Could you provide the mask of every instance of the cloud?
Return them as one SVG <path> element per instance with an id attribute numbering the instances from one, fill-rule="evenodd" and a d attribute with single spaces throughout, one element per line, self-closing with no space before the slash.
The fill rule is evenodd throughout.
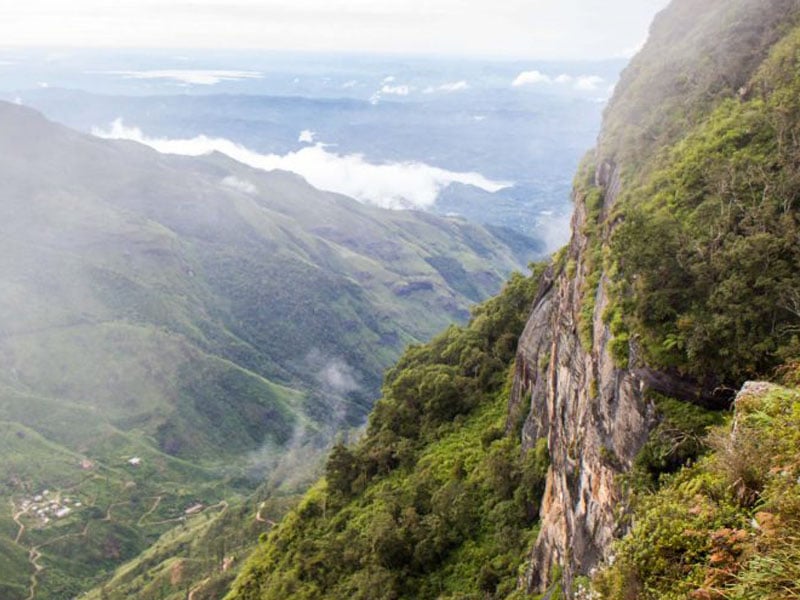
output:
<path id="1" fill-rule="evenodd" d="M 576 79 L 574 86 L 576 90 L 583 91 L 593 91 L 597 89 L 600 84 L 604 82 L 604 78 L 594 75 L 588 76 L 581 76 Z"/>
<path id="2" fill-rule="evenodd" d="M 377 105 L 384 95 L 390 95 L 406 97 L 417 88 L 407 85 L 390 85 L 396 79 L 392 76 L 384 78 L 382 87 L 374 93 L 370 99 L 370 103 L 373 105 Z"/>
<path id="3" fill-rule="evenodd" d="M 226 187 L 247 194 L 255 194 L 257 190 L 256 186 L 250 182 L 233 176 L 227 176 L 220 182 Z"/>
<path id="4" fill-rule="evenodd" d="M 581 75 L 575 76 L 563 73 L 555 77 L 548 75 L 537 70 L 521 72 L 512 83 L 512 87 L 520 87 L 528 85 L 547 84 L 571 85 L 574 90 L 581 91 L 595 91 L 604 82 L 603 78 L 596 75 Z"/>
<path id="5" fill-rule="evenodd" d="M 298 143 L 305 143 L 312 144 L 314 141 L 316 133 L 314 131 L 305 129 L 301 132 L 298 138 Z"/>
<path id="6" fill-rule="evenodd" d="M 344 194 L 363 202 L 389 208 L 427 208 L 434 204 L 441 190 L 452 183 L 464 183 L 491 192 L 510 187 L 513 183 L 491 180 L 476 172 L 454 172 L 419 162 L 370 163 L 362 154 L 337 154 L 329 151 L 323 143 L 317 143 L 284 155 L 260 154 L 227 139 L 199 136 L 189 139 L 148 138 L 139 128 L 127 126 L 118 118 L 108 129 L 93 128 L 93 135 L 106 138 L 130 140 L 145 144 L 163 153 L 196 156 L 206 155 L 218 151 L 240 162 L 265 171 L 278 170 L 290 171 L 301 175 L 312 185 L 320 189 Z"/>
<path id="7" fill-rule="evenodd" d="M 408 96 L 414 88 L 407 85 L 398 85 L 394 86 L 390 85 L 383 85 L 380 91 L 381 94 L 403 96 Z"/>
<path id="8" fill-rule="evenodd" d="M 470 87 L 467 81 L 462 80 L 457 82 L 445 83 L 437 87 L 431 86 L 427 87 L 423 93 L 430 94 L 437 92 L 453 93 L 466 90 Z"/>
<path id="9" fill-rule="evenodd" d="M 330 390 L 337 394 L 344 395 L 360 390 L 362 386 L 358 383 L 354 369 L 342 359 L 335 358 L 329 360 L 319 371 L 316 375 L 317 380 L 323 388 Z"/>
<path id="10" fill-rule="evenodd" d="M 350 89 L 355 87 L 359 84 L 357 80 L 350 80 L 342 84 L 341 88 L 344 89 Z"/>
<path id="11" fill-rule="evenodd" d="M 526 85 L 543 84 L 549 84 L 553 81 L 551 77 L 537 70 L 521 72 L 512 83 L 512 87 L 521 87 Z"/>
<path id="12" fill-rule="evenodd" d="M 190 85 L 215 85 L 225 81 L 237 81 L 249 79 L 262 79 L 264 74 L 254 71 L 222 70 L 147 70 L 145 71 L 105 71 L 101 74 L 120 76 L 126 79 L 140 79 L 144 80 L 155 79 L 171 80 Z"/>
<path id="13" fill-rule="evenodd" d="M 396 80 L 395 76 L 386 76 L 382 81 L 383 84 L 387 84 L 396 81 Z"/>

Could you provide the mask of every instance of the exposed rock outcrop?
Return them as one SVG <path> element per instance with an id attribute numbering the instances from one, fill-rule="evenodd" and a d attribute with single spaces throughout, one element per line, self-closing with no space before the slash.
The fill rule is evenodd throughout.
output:
<path id="1" fill-rule="evenodd" d="M 617 531 L 618 509 L 623 499 L 615 482 L 617 475 L 630 466 L 655 422 L 654 410 L 644 399 L 644 382 L 634 371 L 616 368 L 608 348 L 611 335 L 601 317 L 608 303 L 605 281 L 598 288 L 593 321 L 593 345 L 589 353 L 583 348 L 577 331 L 581 302 L 581 291 L 587 277 L 585 256 L 589 239 L 583 233 L 587 212 L 578 197 L 572 223 L 573 233 L 566 260 L 579 266 L 573 276 L 565 269 L 549 278 L 542 288 L 525 331 L 520 339 L 516 376 L 511 399 L 511 414 L 528 413 L 522 431 L 524 447 L 531 448 L 539 438 L 547 438 L 551 457 L 551 466 L 542 507 L 541 533 L 532 552 L 531 567 L 525 577 L 525 588 L 543 590 L 547 585 L 556 566 L 564 566 L 563 575 L 567 589 L 576 574 L 586 572 L 602 559 Z M 596 179 L 606 190 L 604 211 L 612 206 L 620 186 L 611 166 L 599 168 Z"/>
<path id="2" fill-rule="evenodd" d="M 648 160 L 679 140 L 696 120 L 722 99 L 741 97 L 740 91 L 776 41 L 800 13 L 799 0 L 710 0 L 699 5 L 691 0 L 675 0 L 654 22 L 649 42 L 624 73 L 606 113 L 604 127 L 599 140 L 594 185 L 601 190 L 602 206 L 591 215 L 581 191 L 576 192 L 571 241 L 563 258 L 554 264 L 541 287 L 528 324 L 519 342 L 515 377 L 509 409 L 509 431 L 522 422 L 523 447 L 532 448 L 540 438 L 547 440 L 551 463 L 541 514 L 541 528 L 521 585 L 531 591 L 546 591 L 558 571 L 562 574 L 564 590 L 569 594 L 576 575 L 586 574 L 609 554 L 611 543 L 619 534 L 626 503 L 619 484 L 619 475 L 629 470 L 658 420 L 654 404 L 648 401 L 649 390 L 716 409 L 730 403 L 734 391 L 720 388 L 712 373 L 705 381 L 688 380 L 676 373 L 652 370 L 639 359 L 635 338 L 630 345 L 630 361 L 624 368 L 616 366 L 609 347 L 613 336 L 603 318 L 610 301 L 608 274 L 598 271 L 597 256 L 624 214 L 614 209 L 627 184 L 649 168 Z M 598 280 L 591 322 L 591 345 L 581 332 L 582 305 Z"/>

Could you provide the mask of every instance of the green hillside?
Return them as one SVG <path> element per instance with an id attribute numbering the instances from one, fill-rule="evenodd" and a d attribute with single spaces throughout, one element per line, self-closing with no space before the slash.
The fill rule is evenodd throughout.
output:
<path id="1" fill-rule="evenodd" d="M 800 353 L 800 256 L 798 206 L 800 195 L 800 4 L 794 0 L 674 1 L 655 21 L 648 44 L 625 71 L 607 111 L 598 148 L 588 156 L 575 180 L 578 214 L 588 217 L 567 251 L 556 256 L 538 292 L 562 300 L 576 289 L 579 305 L 531 322 L 539 328 L 552 327 L 553 348 L 578 336 L 586 359 L 537 365 L 547 389 L 580 381 L 570 368 L 613 378 L 640 377 L 647 423 L 640 423 L 643 445 L 629 465 L 602 446 L 600 467 L 617 474 L 621 492 L 615 534 L 621 537 L 605 565 L 577 565 L 573 589 L 564 589 L 560 573 L 551 573 L 549 590 L 541 597 L 622 600 L 798 598 L 800 466 L 797 358 Z M 253 555 L 226 598 L 232 600 L 279 598 L 535 598 L 523 588 L 540 505 L 558 502 L 552 495 L 543 499 L 547 444 L 563 445 L 569 487 L 592 481 L 580 447 L 580 428 L 589 426 L 560 404 L 558 439 L 541 439 L 534 448 L 521 452 L 519 423 L 508 415 L 508 370 L 530 305 L 513 299 L 537 295 L 536 277 L 524 283 L 516 278 L 504 293 L 477 310 L 468 328 L 448 330 L 426 346 L 410 349 L 389 373 L 364 439 L 352 446 L 337 446 L 328 457 L 326 474 Z M 600 395 L 592 378 L 587 401 L 574 386 L 565 394 L 590 405 L 585 418 L 619 428 L 635 422 L 591 403 L 614 402 L 614 394 Z M 747 384 L 729 413 L 735 393 L 751 378 L 779 380 L 786 386 Z M 644 386 L 655 379 L 671 382 L 676 398 Z M 619 371 L 614 371 L 595 354 L 608 343 Z M 554 527 L 590 526 L 555 517 Z M 514 319 L 496 318 L 512 305 L 520 308 Z M 611 334 L 599 345 L 592 337 L 606 326 Z M 590 511 L 594 495 L 575 499 Z M 597 308 L 606 291 L 610 302 Z"/>
<path id="2" fill-rule="evenodd" d="M 658 370 L 674 370 L 711 388 L 723 386 L 734 388 L 748 378 L 762 375 L 799 352 L 796 297 L 800 286 L 798 232 L 798 134 L 800 109 L 797 52 L 800 43 L 799 12 L 796 2 L 773 2 L 766 11 L 760 2 L 710 2 L 688 30 L 680 28 L 698 12 L 692 2 L 675 2 L 661 17 L 665 23 L 623 77 L 621 92 L 609 108 L 608 126 L 599 146 L 603 161 L 624 160 L 623 193 L 610 215 L 601 216 L 599 228 L 610 241 L 602 266 L 614 279 L 615 306 L 608 310 L 607 320 L 616 319 L 620 363 L 627 363 L 626 341 L 635 339 L 640 361 Z M 666 91 L 652 103 L 650 80 L 658 80 Z M 686 39 L 678 48 L 666 47 L 678 34 Z M 684 96 L 680 82 L 686 80 L 693 82 Z M 652 148 L 654 136 L 661 144 Z"/>
<path id="3" fill-rule="evenodd" d="M 37 599 L 73 597 L 140 553 L 173 527 L 229 513 L 267 478 L 291 492 L 314 475 L 314 457 L 337 430 L 360 424 L 376 396 L 382 371 L 396 359 L 406 344 L 425 340 L 450 323 L 467 318 L 469 304 L 496 291 L 509 272 L 526 261 L 485 230 L 457 220 L 371 208 L 344 197 L 316 191 L 295 175 L 255 171 L 217 155 L 192 159 L 162 155 L 135 143 L 102 141 L 55 125 L 29 109 L 4 103 L 0 107 L 0 346 L 0 501 L 6 508 L 0 539 L 17 568 L 0 569 L 5 599 L 26 598 L 34 586 Z"/>
<path id="4" fill-rule="evenodd" d="M 507 432 L 506 415 L 511 361 L 542 271 L 539 267 L 533 277 L 514 276 L 500 295 L 475 309 L 469 327 L 452 327 L 426 345 L 410 348 L 386 377 L 382 398 L 373 411 L 366 435 L 356 446 L 337 445 L 328 458 L 324 480 L 317 484 L 255 552 L 232 588 L 229 598 L 472 598 L 505 597 L 515 588 L 517 571 L 532 540 L 548 462 L 544 444 L 522 456 L 514 423 Z"/>
<path id="5" fill-rule="evenodd" d="M 785 600 L 800 597 L 800 414 L 800 394 L 796 369 L 787 380 L 791 387 L 766 384 L 751 384 L 737 399 L 732 423 L 713 430 L 705 441 L 712 451 L 697 464 L 661 481 L 662 487 L 655 493 L 641 493 L 637 498 L 632 518 L 633 530 L 613 548 L 617 559 L 598 573 L 593 586 L 598 598 L 607 599 L 744 599 Z"/>

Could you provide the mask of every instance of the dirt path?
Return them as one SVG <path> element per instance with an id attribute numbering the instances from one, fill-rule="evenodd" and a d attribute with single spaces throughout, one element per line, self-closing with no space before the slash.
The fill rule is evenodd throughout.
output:
<path id="1" fill-rule="evenodd" d="M 16 536 L 14 540 L 18 545 L 25 531 L 25 525 L 21 522 L 20 517 L 27 513 L 27 509 L 20 509 L 18 512 L 13 500 L 9 500 L 12 507 L 12 519 L 19 529 Z"/>
<path id="2" fill-rule="evenodd" d="M 157 496 L 154 503 L 150 509 L 139 518 L 137 522 L 137 526 L 142 527 L 144 524 L 144 520 L 157 509 L 161 502 L 164 496 Z"/>
<path id="3" fill-rule="evenodd" d="M 111 510 L 116 506 L 121 506 L 125 504 L 130 504 L 130 500 L 121 502 L 112 503 L 108 506 L 107 511 L 105 516 L 102 520 L 109 523 L 112 519 Z"/>
<path id="4" fill-rule="evenodd" d="M 42 555 L 40 549 L 44 547 L 70 537 L 86 537 L 91 521 L 87 521 L 80 533 L 69 533 L 49 540 L 37 546 L 29 548 L 28 558 L 30 563 L 34 569 L 30 579 L 29 595 L 25 600 L 35 600 L 36 591 L 38 586 L 38 574 L 46 568 L 42 566 L 38 562 Z"/>
<path id="5" fill-rule="evenodd" d="M 265 506 L 266 502 L 262 502 L 259 506 L 255 516 L 255 521 L 262 523 L 266 523 L 272 527 L 276 527 L 277 523 L 270 519 L 266 519 L 261 516 L 261 512 Z"/>
<path id="6" fill-rule="evenodd" d="M 36 591 L 38 586 L 38 574 L 45 568 L 38 563 L 38 561 L 41 557 L 41 553 L 39 552 L 38 547 L 32 547 L 29 551 L 28 558 L 30 563 L 33 567 L 34 571 L 31 575 L 30 579 L 29 594 L 26 600 L 35 600 Z"/>
<path id="7" fill-rule="evenodd" d="M 193 587 L 188 593 L 187 600 L 194 600 L 194 595 L 201 590 L 210 579 L 211 578 L 207 578 L 202 581 Z"/>

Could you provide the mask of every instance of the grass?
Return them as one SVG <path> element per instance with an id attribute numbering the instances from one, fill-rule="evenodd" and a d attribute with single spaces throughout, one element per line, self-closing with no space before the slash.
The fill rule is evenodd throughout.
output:
<path id="1" fill-rule="evenodd" d="M 283 473 L 283 488 L 290 491 L 296 476 L 306 477 L 336 428 L 360 425 L 378 391 L 382 373 L 409 343 L 423 341 L 454 320 L 466 318 L 470 302 L 496 292 L 509 272 L 520 265 L 515 251 L 482 229 L 460 222 L 420 214 L 385 211 L 311 188 L 300 178 L 260 172 L 218 157 L 181 160 L 125 144 L 111 144 L 70 132 L 22 108 L 10 118 L 14 130 L 36 131 L 24 148 L 14 141 L 16 152 L 0 152 L 0 172 L 7 183 L 0 213 L 7 234 L 0 241 L 0 383 L 0 501 L 9 514 L 0 517 L 0 542 L 11 544 L 14 558 L 40 546 L 44 568 L 38 578 L 37 598 L 71 597 L 99 582 L 181 522 L 186 507 L 198 502 L 210 507 L 224 498 L 252 495 L 268 469 Z M 16 545 L 10 505 L 47 488 L 79 497 L 84 508 L 42 528 L 28 515 L 24 534 Z M 184 547 L 163 570 L 184 569 L 183 583 L 196 582 L 201 570 Z M 254 182 L 258 194 L 240 194 L 219 184 L 229 174 Z M 350 376 L 345 387 L 324 380 L 332 365 Z M 155 594 L 165 577 L 129 589 Z M 397 290 L 420 281 L 431 284 L 424 290 L 403 295 Z M 8 575 L 9 590 L 27 582 Z M 143 460 L 138 468 L 127 463 L 134 456 Z M 296 462 L 277 464 L 286 455 Z"/>

